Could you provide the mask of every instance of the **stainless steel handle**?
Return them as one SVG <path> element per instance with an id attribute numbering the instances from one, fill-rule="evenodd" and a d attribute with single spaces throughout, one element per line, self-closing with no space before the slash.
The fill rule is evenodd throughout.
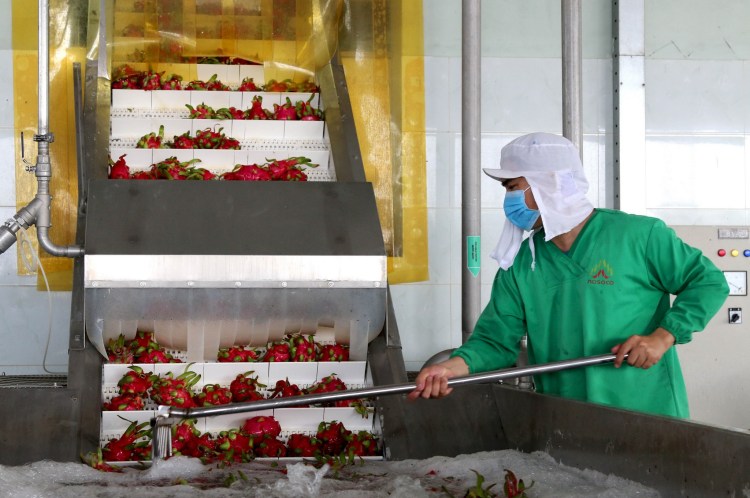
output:
<path id="1" fill-rule="evenodd" d="M 210 416 L 232 414 L 288 407 L 349 399 L 368 398 L 386 395 L 412 392 L 416 387 L 416 383 L 404 383 L 341 391 L 262 400 L 211 407 L 190 408 L 186 409 L 160 405 L 157 414 L 158 418 L 198 418 Z M 518 368 L 510 368 L 448 379 L 448 385 L 452 387 L 464 385 L 509 379 L 518 377 L 552 372 L 586 366 L 596 365 L 613 362 L 616 357 L 615 353 L 602 355 L 547 363 Z"/>

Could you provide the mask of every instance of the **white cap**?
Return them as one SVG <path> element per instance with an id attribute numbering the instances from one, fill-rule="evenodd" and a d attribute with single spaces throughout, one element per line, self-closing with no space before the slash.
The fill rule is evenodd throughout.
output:
<path id="1" fill-rule="evenodd" d="M 520 137 L 507 144 L 501 151 L 500 168 L 496 169 L 487 168 L 483 170 L 489 177 L 499 180 L 524 177 L 530 186 L 540 213 L 545 233 L 545 241 L 568 232 L 583 221 L 593 211 L 593 206 L 587 198 L 588 184 L 584 174 L 579 152 L 575 145 L 564 137 L 547 133 L 531 133 Z M 506 269 L 511 266 L 521 245 L 523 230 L 507 221 L 492 257 L 497 260 L 502 268 Z M 534 267 L 535 253 L 531 239 L 530 246 L 532 253 L 532 268 Z"/>
<path id="2" fill-rule="evenodd" d="M 525 176 L 530 172 L 542 172 L 572 170 L 582 172 L 583 168 L 578 150 L 575 145 L 566 138 L 553 134 L 537 132 L 525 135 L 515 139 L 501 149 L 500 168 L 483 168 L 484 173 L 495 179 L 500 180 Z"/>

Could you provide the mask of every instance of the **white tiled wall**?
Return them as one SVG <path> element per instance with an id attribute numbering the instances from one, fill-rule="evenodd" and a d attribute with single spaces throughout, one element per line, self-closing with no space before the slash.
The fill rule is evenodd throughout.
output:
<path id="1" fill-rule="evenodd" d="M 430 281 L 391 286 L 407 370 L 417 370 L 435 353 L 461 345 L 461 274 L 462 268 L 461 197 L 461 4 L 460 0 L 431 0 L 430 8 L 425 10 L 425 70 L 429 256 Z M 497 167 L 500 148 L 518 135 L 534 131 L 561 132 L 560 3 L 541 0 L 507 2 L 482 2 L 482 120 L 481 163 L 470 167 Z M 584 151 L 586 172 L 591 184 L 590 197 L 597 206 L 606 206 L 607 192 L 605 174 L 608 160 L 606 149 L 612 121 L 611 59 L 611 12 L 607 2 L 584 1 Z M 499 236 L 504 220 L 501 209 L 503 193 L 498 183 L 482 175 L 481 304 L 487 304 L 497 265 L 489 256 Z"/>

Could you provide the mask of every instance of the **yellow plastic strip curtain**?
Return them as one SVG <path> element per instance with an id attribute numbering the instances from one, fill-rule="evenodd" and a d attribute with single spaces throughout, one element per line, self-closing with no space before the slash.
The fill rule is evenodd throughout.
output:
<path id="1" fill-rule="evenodd" d="M 112 32 L 107 35 L 111 61 L 126 62 L 160 71 L 173 72 L 192 79 L 197 75 L 182 72 L 199 57 L 236 56 L 265 64 L 266 79 L 304 79 L 329 61 L 339 43 L 338 32 L 345 32 L 349 49 L 342 52 L 368 180 L 374 184 L 389 262 L 389 280 L 394 283 L 427 280 L 427 247 L 422 2 L 415 0 L 107 0 L 104 4 L 112 10 Z M 51 148 L 52 176 L 51 240 L 59 245 L 72 244 L 75 236 L 77 193 L 72 77 L 72 62 L 84 62 L 89 10 L 98 12 L 99 0 L 50 0 L 50 131 L 56 135 Z M 19 208 L 26 205 L 36 193 L 36 178 L 25 171 L 20 156 L 20 131 L 24 132 L 28 162 L 34 163 L 35 149 L 31 140 L 37 129 L 37 2 L 13 0 L 14 98 L 15 104 L 17 201 Z M 54 257 L 42 252 L 42 260 L 55 290 L 70 289 L 72 260 Z M 89 57 L 96 57 L 94 47 L 88 47 Z"/>
<path id="2" fill-rule="evenodd" d="M 54 134 L 55 141 L 49 146 L 52 174 L 50 189 L 52 197 L 50 238 L 57 245 L 68 245 L 74 243 L 77 217 L 77 181 L 72 62 L 83 62 L 88 4 L 87 0 L 50 0 L 50 97 L 49 131 Z M 12 0 L 12 29 L 16 179 L 16 200 L 18 208 L 26 206 L 36 195 L 36 177 L 27 171 L 21 159 L 21 131 L 24 135 L 25 159 L 33 165 L 36 161 L 36 145 L 32 138 L 38 131 L 38 2 L 26 0 Z M 53 257 L 43 251 L 38 251 L 52 290 L 70 290 L 72 286 L 72 259 Z M 20 275 L 30 273 L 22 263 L 20 244 L 18 266 Z M 28 233 L 37 252 L 36 231 L 33 227 Z M 42 289 L 44 285 L 40 279 L 37 286 Z"/>
<path id="3" fill-rule="evenodd" d="M 346 74 L 367 180 L 373 183 L 388 256 L 388 276 L 391 283 L 415 282 L 429 279 L 427 235 L 425 119 L 424 98 L 424 58 L 422 2 L 417 0 L 346 0 L 340 43 L 342 60 Z"/>
<path id="4" fill-rule="evenodd" d="M 108 0 L 114 14 L 112 18 L 112 32 L 107 35 L 112 63 L 115 67 L 126 63 L 139 70 L 146 69 L 180 75 L 186 80 L 197 78 L 192 72 L 195 62 L 221 62 L 221 58 L 238 58 L 265 65 L 266 79 L 303 81 L 310 79 L 316 69 L 328 63 L 336 49 L 338 25 L 343 0 Z"/>

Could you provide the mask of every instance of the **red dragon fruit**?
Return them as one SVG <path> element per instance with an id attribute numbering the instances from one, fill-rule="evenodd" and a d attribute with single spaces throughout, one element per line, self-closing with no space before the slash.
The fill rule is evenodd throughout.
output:
<path id="1" fill-rule="evenodd" d="M 204 170 L 201 168 L 195 168 L 191 165 L 200 163 L 200 159 L 194 159 L 184 162 L 180 162 L 174 155 L 152 166 L 152 170 L 157 178 L 176 180 L 199 180 L 204 179 Z"/>
<path id="2" fill-rule="evenodd" d="M 238 150 L 241 148 L 240 144 L 238 140 L 234 138 L 223 136 L 222 137 L 220 144 L 218 148 L 225 150 Z"/>
<path id="3" fill-rule="evenodd" d="M 192 174 L 190 179 L 211 180 L 217 178 L 216 174 L 204 168 L 193 168 Z"/>
<path id="4" fill-rule="evenodd" d="M 270 343 L 263 358 L 263 362 L 286 362 L 290 361 L 291 355 L 290 347 L 288 342 L 282 341 L 283 342 Z"/>
<path id="5" fill-rule="evenodd" d="M 215 91 L 222 90 L 229 90 L 229 87 L 218 80 L 218 75 L 214 73 L 207 81 L 195 80 L 188 83 L 185 87 L 186 90 L 211 90 Z"/>
<path id="6" fill-rule="evenodd" d="M 293 334 L 288 337 L 288 343 L 290 344 L 291 354 L 291 361 L 302 362 L 309 362 L 316 361 L 317 357 L 317 350 L 313 335 Z"/>
<path id="7" fill-rule="evenodd" d="M 134 444 L 132 451 L 132 457 L 134 461 L 150 461 L 152 453 L 152 445 L 150 441 L 139 441 Z"/>
<path id="8" fill-rule="evenodd" d="M 218 351 L 217 358 L 217 362 L 248 362 L 257 361 L 258 357 L 258 353 L 253 349 L 249 349 L 242 346 L 231 346 L 233 347 L 222 348 Z"/>
<path id="9" fill-rule="evenodd" d="M 202 443 L 200 431 L 195 426 L 195 418 L 188 420 L 184 420 L 172 427 L 172 449 L 173 455 L 179 455 L 195 457 L 202 457 L 204 452 L 201 447 Z"/>
<path id="10" fill-rule="evenodd" d="M 150 348 L 160 348 L 154 336 L 154 332 L 151 331 L 137 330 L 135 336 L 128 345 L 136 354 L 140 353 L 143 350 Z"/>
<path id="11" fill-rule="evenodd" d="M 118 381 L 119 394 L 126 394 L 142 396 L 146 396 L 152 385 L 155 378 L 151 372 L 146 372 L 140 367 L 136 365 L 131 365 L 128 372 Z"/>
<path id="12" fill-rule="evenodd" d="M 245 421 L 240 429 L 242 433 L 257 439 L 258 437 L 269 436 L 274 438 L 280 435 L 281 431 L 281 427 L 278 421 L 272 416 L 255 416 Z"/>
<path id="13" fill-rule="evenodd" d="M 232 394 L 232 398 L 234 402 L 238 402 L 253 401 L 263 399 L 263 395 L 258 390 L 258 388 L 265 388 L 266 386 L 258 382 L 258 377 L 253 375 L 255 372 L 253 370 L 237 375 L 235 379 L 231 382 L 229 388 Z"/>
<path id="14" fill-rule="evenodd" d="M 118 68 L 114 72 L 112 82 L 112 89 L 141 89 L 144 73 L 136 70 L 127 64 Z"/>
<path id="15" fill-rule="evenodd" d="M 233 106 L 227 108 L 221 108 L 215 111 L 214 118 L 223 120 L 225 119 L 244 120 L 245 118 L 245 111 L 238 109 Z"/>
<path id="16" fill-rule="evenodd" d="M 348 361 L 349 357 L 349 349 L 347 345 L 336 343 L 332 344 L 323 344 L 318 346 L 318 361 Z"/>
<path id="17" fill-rule="evenodd" d="M 268 163 L 267 167 L 272 179 L 276 181 L 282 181 L 286 178 L 288 170 L 287 164 L 283 161 L 273 161 Z"/>
<path id="18" fill-rule="evenodd" d="M 116 461 L 120 462 L 133 460 L 133 451 L 137 440 L 146 436 L 150 433 L 150 429 L 146 431 L 145 427 L 149 426 L 150 422 L 144 422 L 140 424 L 134 421 L 128 427 L 121 437 L 111 439 L 107 442 L 102 451 L 102 455 L 105 461 Z"/>
<path id="19" fill-rule="evenodd" d="M 256 457 L 276 458 L 285 457 L 287 454 L 287 449 L 284 443 L 276 437 L 264 436 L 257 441 L 254 439 L 253 446 L 254 453 Z"/>
<path id="20" fill-rule="evenodd" d="M 158 90 L 161 88 L 162 82 L 161 78 L 164 73 L 160 73 L 149 71 L 144 75 L 142 86 L 143 90 Z"/>
<path id="21" fill-rule="evenodd" d="M 154 348 L 156 349 L 149 348 L 137 355 L 135 359 L 136 363 L 180 363 L 181 361 L 175 358 L 170 354 L 159 348 Z"/>
<path id="22" fill-rule="evenodd" d="M 349 457 L 350 461 L 356 456 L 375 456 L 377 451 L 377 441 L 372 433 L 365 431 L 359 431 L 358 433 L 350 434 L 343 452 Z"/>
<path id="23" fill-rule="evenodd" d="M 110 168 L 108 178 L 111 179 L 128 179 L 130 176 L 130 170 L 126 163 L 125 158 L 126 154 L 122 154 L 116 162 L 113 162 L 111 158 L 109 160 Z"/>
<path id="24" fill-rule="evenodd" d="M 220 432 L 215 442 L 215 448 L 222 460 L 229 462 L 237 462 L 250 461 L 252 458 L 251 438 L 237 430 L 233 429 L 232 430 Z"/>
<path id="25" fill-rule="evenodd" d="M 310 394 L 319 394 L 347 390 L 346 384 L 334 374 L 332 374 L 323 378 L 312 386 L 306 391 Z"/>
<path id="26" fill-rule="evenodd" d="M 194 372 L 190 371 L 186 368 L 186 372 L 175 378 L 171 371 L 155 380 L 153 384 L 151 397 L 157 404 L 186 408 L 194 407 L 193 394 L 190 389 L 200 380 L 200 375 Z"/>
<path id="27" fill-rule="evenodd" d="M 139 139 L 136 145 L 136 148 L 143 148 L 150 149 L 161 148 L 165 148 L 165 145 L 163 144 L 164 132 L 164 127 L 165 126 L 161 125 L 158 133 L 150 132 L 149 134 L 145 135 Z"/>
<path id="28" fill-rule="evenodd" d="M 194 401 L 197 406 L 216 406 L 229 404 L 233 401 L 232 397 L 232 393 L 229 388 L 220 386 L 219 384 L 208 384 L 203 387 L 201 392 L 194 396 Z"/>
<path id="29" fill-rule="evenodd" d="M 134 356 L 133 352 L 126 343 L 125 336 L 121 334 L 115 339 L 110 339 L 105 347 L 107 352 L 109 361 L 113 363 L 124 363 L 129 364 L 134 362 Z"/>
<path id="30" fill-rule="evenodd" d="M 260 91 L 261 89 L 255 83 L 253 77 L 245 77 L 242 81 L 237 90 L 240 91 L 249 92 Z"/>
<path id="31" fill-rule="evenodd" d="M 516 475 L 511 470 L 505 469 L 505 475 L 503 487 L 504 496 L 508 498 L 527 498 L 525 491 L 531 488 L 534 484 L 533 480 L 531 485 L 526 486 L 523 479 L 518 479 Z M 477 472 L 478 483 L 480 476 Z M 481 485 L 477 487 L 481 487 Z"/>
<path id="32" fill-rule="evenodd" d="M 296 433 L 290 435 L 287 441 L 287 456 L 294 457 L 314 457 L 320 454 L 321 450 L 321 444 L 319 440 L 313 436 L 300 433 Z"/>
<path id="33" fill-rule="evenodd" d="M 295 106 L 298 118 L 304 121 L 320 121 L 324 119 L 324 113 L 319 109 L 312 106 L 311 102 L 315 95 L 311 95 L 307 101 L 298 101 Z"/>
<path id="34" fill-rule="evenodd" d="M 292 104 L 291 100 L 288 96 L 285 103 L 281 105 L 277 104 L 273 105 L 274 109 L 273 114 L 274 119 L 279 120 L 298 120 L 297 110 L 294 104 Z"/>
<path id="35" fill-rule="evenodd" d="M 221 128 L 217 131 L 214 131 L 209 128 L 204 129 L 196 132 L 194 147 L 198 149 L 219 149 L 225 136 L 222 132 L 223 128 Z"/>
<path id="36" fill-rule="evenodd" d="M 162 78 L 161 86 L 161 90 L 182 90 L 182 76 L 176 74 L 172 74 L 166 78 Z"/>
<path id="37" fill-rule="evenodd" d="M 108 411 L 139 411 L 144 409 L 145 404 L 142 396 L 131 394 L 124 394 L 113 397 L 109 402 L 103 404 L 103 410 Z"/>
<path id="38" fill-rule="evenodd" d="M 212 107 L 205 104 L 206 103 L 201 103 L 194 108 L 191 104 L 186 104 L 186 106 L 190 112 L 189 113 L 189 119 L 212 119 L 215 117 L 216 113 Z"/>
<path id="39" fill-rule="evenodd" d="M 285 178 L 285 181 L 307 181 L 307 176 L 302 170 L 296 169 L 289 169 Z"/>
<path id="40" fill-rule="evenodd" d="M 319 166 L 311 162 L 310 158 L 301 157 L 291 157 L 287 159 L 267 159 L 267 168 L 273 180 L 282 181 L 307 181 L 307 176 L 302 170 L 302 166 L 313 168 Z"/>
<path id="41" fill-rule="evenodd" d="M 150 170 L 146 170 L 144 171 L 139 171 L 132 173 L 130 178 L 132 179 L 139 180 L 152 180 L 156 179 Z"/>
<path id="42" fill-rule="evenodd" d="M 341 422 L 335 421 L 328 422 L 324 421 L 319 424 L 316 437 L 321 443 L 321 449 L 323 454 L 328 455 L 338 455 L 342 453 L 347 443 L 347 439 L 351 432 L 345 428 Z"/>
<path id="43" fill-rule="evenodd" d="M 309 80 L 307 80 L 297 84 L 297 91 L 304 93 L 319 93 L 320 89 L 318 85 L 313 82 Z"/>
<path id="44" fill-rule="evenodd" d="M 281 398 L 301 395 L 306 393 L 296 384 L 289 383 L 288 377 L 287 379 L 278 380 L 274 388 L 271 393 L 270 398 Z"/>
<path id="45" fill-rule="evenodd" d="M 175 137 L 172 143 L 172 148 L 179 149 L 191 149 L 195 148 L 195 140 L 188 131 L 183 134 Z"/>
<path id="46" fill-rule="evenodd" d="M 122 469 L 108 464 L 105 462 L 102 451 L 102 448 L 98 448 L 96 452 L 89 452 L 86 456 L 82 456 L 82 461 L 93 468 L 100 471 L 106 472 L 110 472 L 121 473 Z"/>
<path id="47" fill-rule="evenodd" d="M 270 173 L 265 169 L 257 164 L 245 165 L 237 164 L 232 171 L 222 174 L 221 177 L 223 180 L 246 181 L 271 181 Z"/>
<path id="48" fill-rule="evenodd" d="M 297 86 L 291 79 L 287 79 L 282 81 L 278 81 L 274 79 L 270 79 L 264 86 L 263 90 L 266 92 L 297 92 Z"/>
<path id="49" fill-rule="evenodd" d="M 274 119 L 272 114 L 269 110 L 262 108 L 262 96 L 257 95 L 253 97 L 251 108 L 246 111 L 246 115 L 245 119 L 252 120 L 265 120 Z"/>

